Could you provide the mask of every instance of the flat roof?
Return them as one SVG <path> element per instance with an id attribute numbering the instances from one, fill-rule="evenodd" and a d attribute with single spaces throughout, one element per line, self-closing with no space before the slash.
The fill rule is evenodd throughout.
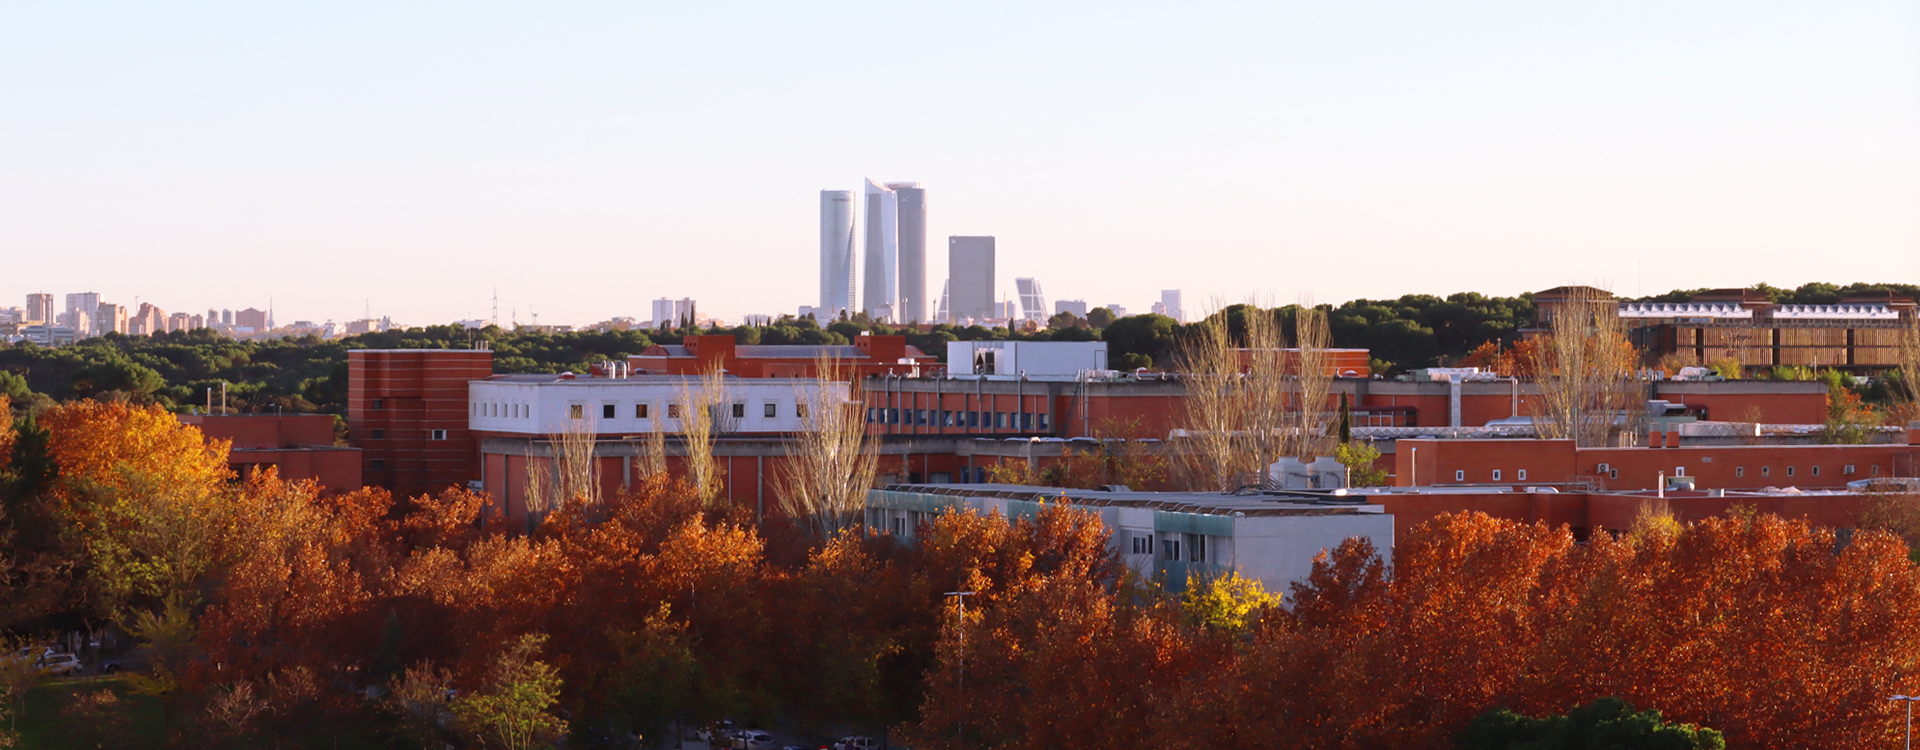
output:
<path id="1" fill-rule="evenodd" d="M 1239 495 L 1218 493 L 1125 491 L 1121 492 L 1023 485 L 993 484 L 892 484 L 879 488 L 883 490 L 960 497 L 998 498 L 1035 502 L 1053 501 L 1065 497 L 1070 504 L 1106 507 L 1125 507 L 1194 514 L 1249 517 L 1303 515 L 1343 515 L 1383 513 L 1385 507 L 1368 503 L 1362 496 L 1336 496 L 1329 492 L 1267 492 Z"/>

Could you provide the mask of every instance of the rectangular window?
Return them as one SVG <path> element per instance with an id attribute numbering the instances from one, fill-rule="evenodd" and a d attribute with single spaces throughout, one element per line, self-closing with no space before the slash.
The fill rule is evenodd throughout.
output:
<path id="1" fill-rule="evenodd" d="M 1870 474 L 1872 476 L 1878 476 L 1881 470 L 1879 465 L 1871 465 Z"/>
<path id="2" fill-rule="evenodd" d="M 1617 469 L 1613 469 L 1608 472 L 1609 478 L 1617 480 L 1619 476 Z"/>
<path id="3" fill-rule="evenodd" d="M 1044 413 L 1040 413 L 1036 415 L 1037 429 L 1044 432 L 1049 430 L 1049 425 L 1048 414 Z"/>
<path id="4" fill-rule="evenodd" d="M 1856 469 L 1855 465 L 1849 464 L 1843 466 L 1843 475 L 1852 475 L 1856 473 Z"/>
<path id="5" fill-rule="evenodd" d="M 438 441 L 447 439 L 447 430 L 443 429 L 434 429 L 430 431 L 429 439 Z"/>
<path id="6" fill-rule="evenodd" d="M 1465 482 L 1465 470 L 1456 470 L 1455 475 L 1455 482 Z"/>
<path id="7" fill-rule="evenodd" d="M 1686 476 L 1686 471 L 1684 466 L 1676 466 L 1673 476 L 1678 477 L 1682 477 Z"/>
<path id="8" fill-rule="evenodd" d="M 1811 468 L 1811 475 L 1816 477 L 1820 475 L 1820 466 L 1816 465 Z"/>
<path id="9" fill-rule="evenodd" d="M 1786 470 L 1786 474 L 1789 478 L 1795 476 L 1796 472 L 1796 467 L 1792 466 L 1788 466 Z"/>
<path id="10" fill-rule="evenodd" d="M 584 419 L 584 405 L 580 404 L 571 404 L 569 407 L 569 418 L 575 420 Z"/>
<path id="11" fill-rule="evenodd" d="M 737 419 L 741 419 L 745 418 L 746 411 L 744 403 L 733 403 L 731 406 L 731 413 L 733 418 Z"/>
<path id="12" fill-rule="evenodd" d="M 1527 469 L 1517 469 L 1516 476 L 1517 481 L 1527 481 Z"/>
<path id="13" fill-rule="evenodd" d="M 634 415 L 635 419 L 645 419 L 649 418 L 649 405 L 644 403 L 635 404 Z"/>
<path id="14" fill-rule="evenodd" d="M 796 402 L 796 416 L 800 419 L 806 419 L 809 417 L 808 404 L 804 402 Z"/>
<path id="15" fill-rule="evenodd" d="M 1762 477 L 1770 477 L 1771 473 L 1771 466 L 1762 466 Z"/>
<path id="16" fill-rule="evenodd" d="M 613 404 L 603 404 L 602 415 L 602 419 L 615 419 L 617 415 L 617 405 Z"/>
<path id="17" fill-rule="evenodd" d="M 1162 541 L 1162 550 L 1164 559 L 1171 561 L 1176 561 L 1180 559 L 1180 542 L 1175 539 L 1166 539 Z"/>
<path id="18" fill-rule="evenodd" d="M 371 439 L 384 439 L 384 429 L 373 429 L 371 432 Z"/>
<path id="19" fill-rule="evenodd" d="M 1202 535 L 1187 535 L 1188 547 L 1188 562 L 1201 563 L 1206 562 L 1206 537 Z"/>
<path id="20" fill-rule="evenodd" d="M 1498 482 L 1502 480 L 1502 470 L 1494 469 L 1491 476 L 1493 481 Z"/>
<path id="21" fill-rule="evenodd" d="M 767 402 L 763 404 L 763 418 L 777 418 L 777 404 L 773 402 Z"/>
<path id="22" fill-rule="evenodd" d="M 1006 429 L 1008 422 L 1007 418 L 1008 414 L 1005 412 L 994 412 L 995 416 L 995 429 Z"/>
<path id="23" fill-rule="evenodd" d="M 667 411 L 668 418 L 673 419 L 679 419 L 681 416 L 681 405 L 677 403 L 671 403 L 673 404 L 668 404 Z"/>
<path id="24" fill-rule="evenodd" d="M 1020 413 L 1020 429 L 1023 431 L 1033 431 L 1033 413 Z"/>
<path id="25" fill-rule="evenodd" d="M 1736 467 L 1735 474 L 1736 478 L 1744 478 L 1744 466 Z"/>
<path id="26" fill-rule="evenodd" d="M 384 459 L 375 458 L 371 460 L 371 468 L 375 470 L 383 470 L 387 467 Z"/>
<path id="27" fill-rule="evenodd" d="M 385 408 L 384 399 L 374 399 L 372 402 L 372 409 L 377 410 L 384 410 Z"/>

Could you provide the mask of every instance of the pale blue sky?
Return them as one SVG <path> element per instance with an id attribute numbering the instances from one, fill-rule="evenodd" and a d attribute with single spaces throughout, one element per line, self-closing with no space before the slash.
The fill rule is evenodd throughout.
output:
<path id="1" fill-rule="evenodd" d="M 1920 282 L 1920 11 L 1914 2 L 1301 3 L 1193 4 L 873 3 L 13 3 L 0 9 L 0 305 L 21 305 L 26 292 L 99 291 L 115 302 L 151 301 L 171 311 L 276 304 L 280 321 L 358 318 L 364 306 L 414 324 L 485 315 L 493 289 L 525 321 L 585 323 L 621 314 L 647 318 L 650 298 L 692 296 L 715 315 L 789 312 L 817 295 L 818 190 L 858 188 L 862 178 L 920 181 L 929 191 L 929 289 L 943 279 L 945 235 L 996 234 L 1002 287 L 1035 275 L 1051 296 L 1145 310 L 1162 287 L 1182 287 L 1193 309 L 1209 298 L 1342 299 L 1475 290 L 1506 295 L 1580 280 L 1631 294 L 1681 287 L 1870 280 Z"/>

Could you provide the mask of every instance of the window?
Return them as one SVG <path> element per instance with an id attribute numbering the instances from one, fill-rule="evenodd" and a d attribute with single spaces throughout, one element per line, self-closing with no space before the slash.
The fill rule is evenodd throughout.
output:
<path id="1" fill-rule="evenodd" d="M 1795 476 L 1796 472 L 1796 467 L 1792 466 L 1788 466 L 1786 470 L 1786 474 L 1789 478 Z"/>
<path id="2" fill-rule="evenodd" d="M 1465 482 L 1465 470 L 1456 470 L 1455 475 L 1455 481 L 1460 482 Z"/>
<path id="3" fill-rule="evenodd" d="M 1686 471 L 1684 466 L 1676 466 L 1673 476 L 1678 477 L 1686 477 Z"/>
<path id="4" fill-rule="evenodd" d="M 1180 559 L 1180 542 L 1176 539 L 1164 539 L 1162 543 L 1163 558 L 1170 561 L 1176 561 Z"/>
<path id="5" fill-rule="evenodd" d="M 447 439 L 447 430 L 443 429 L 434 429 L 429 431 L 429 439 L 438 441 Z"/>
<path id="6" fill-rule="evenodd" d="M 1152 554 L 1152 541 L 1151 537 L 1135 535 L 1132 539 L 1132 554 Z"/>
<path id="7" fill-rule="evenodd" d="M 1619 476 L 1617 469 L 1611 469 L 1608 473 L 1610 479 L 1614 479 L 1617 480 Z"/>
<path id="8" fill-rule="evenodd" d="M 876 423 L 877 419 L 878 409 L 875 407 L 867 407 L 867 413 L 866 420 L 868 424 Z"/>
<path id="9" fill-rule="evenodd" d="M 1527 481 L 1527 469 L 1518 469 L 1516 472 L 1516 481 Z"/>
<path id="10" fill-rule="evenodd" d="M 371 468 L 375 470 L 383 470 L 386 468 L 385 459 L 376 458 L 371 460 Z"/>
<path id="11" fill-rule="evenodd" d="M 1491 476 L 1493 481 L 1497 482 L 1502 480 L 1502 470 L 1494 469 Z"/>
<path id="12" fill-rule="evenodd" d="M 667 411 L 668 418 L 673 419 L 678 419 L 681 415 L 681 405 L 676 403 L 672 404 L 668 404 Z"/>
<path id="13" fill-rule="evenodd" d="M 580 404 L 571 404 L 569 407 L 569 418 L 577 420 L 584 419 L 584 405 Z"/>
<path id="14" fill-rule="evenodd" d="M 896 536 L 906 536 L 906 519 L 897 517 L 892 519 L 892 533 Z"/>
<path id="15" fill-rule="evenodd" d="M 1856 473 L 1856 469 L 1855 465 L 1849 464 L 1843 466 L 1843 475 L 1852 475 Z"/>
<path id="16" fill-rule="evenodd" d="M 373 429 L 371 432 L 371 439 L 384 439 L 384 429 Z"/>
<path id="17" fill-rule="evenodd" d="M 1036 415 L 1037 425 L 1037 429 L 1044 432 L 1049 430 L 1048 421 L 1048 415 L 1045 413 L 1041 413 Z"/>
<path id="18" fill-rule="evenodd" d="M 777 404 L 773 402 L 767 402 L 763 404 L 763 418 L 777 418 Z"/>
<path id="19" fill-rule="evenodd" d="M 1735 474 L 1736 478 L 1744 478 L 1744 466 L 1740 466 L 1736 467 Z"/>
<path id="20" fill-rule="evenodd" d="M 1762 466 L 1762 477 L 1770 477 L 1771 473 L 1771 466 Z"/>
<path id="21" fill-rule="evenodd" d="M 745 403 L 733 403 L 731 406 L 731 413 L 733 418 L 737 419 L 741 419 L 745 418 L 746 412 Z"/>
<path id="22" fill-rule="evenodd" d="M 1187 559 L 1189 562 L 1202 563 L 1206 562 L 1206 537 L 1202 535 L 1190 534 L 1185 536 L 1188 542 L 1188 555 Z"/>
<path id="23" fill-rule="evenodd" d="M 617 415 L 617 406 L 614 404 L 604 404 L 602 411 L 602 419 L 614 419 Z"/>
<path id="24" fill-rule="evenodd" d="M 1811 468 L 1811 475 L 1816 477 L 1820 475 L 1820 466 L 1816 465 Z"/>
<path id="25" fill-rule="evenodd" d="M 1023 431 L 1033 431 L 1033 413 L 1021 413 L 1020 428 Z"/>
<path id="26" fill-rule="evenodd" d="M 1008 420 L 1007 419 L 1007 412 L 994 412 L 995 426 L 996 429 L 1006 429 Z"/>
<path id="27" fill-rule="evenodd" d="M 1880 466 L 1876 464 L 1871 467 L 1870 474 L 1872 476 L 1878 476 L 1880 473 Z"/>
<path id="28" fill-rule="evenodd" d="M 384 399 L 374 399 L 372 402 L 372 409 L 377 410 L 384 410 L 385 408 Z"/>
<path id="29" fill-rule="evenodd" d="M 634 415 L 635 419 L 645 419 L 649 418 L 649 405 L 644 403 L 635 404 Z"/>
<path id="30" fill-rule="evenodd" d="M 796 402 L 796 414 L 797 418 L 804 419 L 808 419 L 808 405 L 804 402 Z"/>

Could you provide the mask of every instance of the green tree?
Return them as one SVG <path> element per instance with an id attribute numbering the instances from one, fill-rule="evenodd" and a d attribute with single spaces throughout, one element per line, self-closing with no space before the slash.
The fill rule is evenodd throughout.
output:
<path id="1" fill-rule="evenodd" d="M 1601 698 L 1561 716 L 1532 718 L 1499 708 L 1478 717 L 1455 738 L 1458 750 L 1723 750 L 1726 744 L 1721 732 L 1686 724 L 1674 724 L 1664 721 L 1658 710 L 1634 712 L 1632 705 L 1618 698 Z"/>
<path id="2" fill-rule="evenodd" d="M 1376 462 L 1382 453 L 1370 443 L 1348 442 L 1339 443 L 1334 450 L 1334 458 L 1347 468 L 1349 486 L 1358 487 L 1378 486 L 1385 483 L 1387 471 L 1377 468 Z"/>
<path id="3" fill-rule="evenodd" d="M 1096 329 L 1104 329 L 1113 323 L 1117 318 L 1113 311 L 1105 307 L 1098 307 L 1088 311 L 1087 320 L 1092 327 Z"/>
<path id="4" fill-rule="evenodd" d="M 1109 344 L 1109 359 L 1115 369 L 1131 369 L 1137 366 L 1150 366 L 1156 363 L 1164 363 L 1170 357 L 1180 323 L 1167 316 L 1148 314 L 1125 317 L 1115 321 L 1103 331 L 1104 338 Z M 1148 363 L 1137 365 L 1143 359 Z"/>
<path id="5" fill-rule="evenodd" d="M 551 713 L 560 696 L 561 680 L 554 668 L 534 658 L 547 639 L 545 635 L 529 633 L 520 637 L 496 658 L 485 690 L 453 700 L 450 707 L 462 726 L 488 744 L 496 743 L 508 750 L 523 750 L 551 744 L 567 731 L 567 722 Z"/>
<path id="6" fill-rule="evenodd" d="M 1204 578 L 1191 578 L 1181 598 L 1181 611 L 1187 622 L 1197 627 L 1236 633 L 1245 632 L 1254 625 L 1265 611 L 1279 607 L 1283 601 L 1280 595 L 1266 591 L 1258 580 L 1246 578 L 1231 570 L 1223 574 Z"/>

